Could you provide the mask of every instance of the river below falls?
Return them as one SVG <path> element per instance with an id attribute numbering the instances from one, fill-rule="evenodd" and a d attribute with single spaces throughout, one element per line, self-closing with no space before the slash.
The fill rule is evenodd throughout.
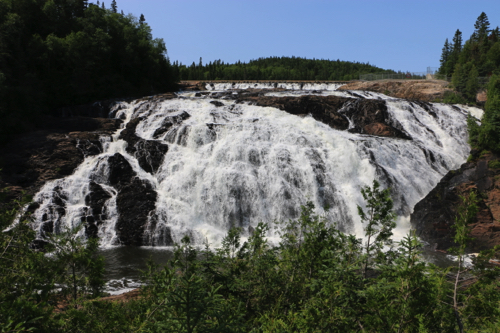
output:
<path id="1" fill-rule="evenodd" d="M 104 277 L 106 282 L 105 291 L 112 295 L 118 295 L 136 289 L 143 285 L 142 278 L 142 272 L 147 270 L 149 261 L 153 261 L 156 265 L 165 266 L 173 257 L 174 250 L 170 247 L 141 247 L 123 246 L 99 250 L 99 254 L 103 256 L 105 260 L 105 273 Z M 425 261 L 436 265 L 443 268 L 456 265 L 454 257 L 448 254 L 424 248 L 421 257 Z"/>

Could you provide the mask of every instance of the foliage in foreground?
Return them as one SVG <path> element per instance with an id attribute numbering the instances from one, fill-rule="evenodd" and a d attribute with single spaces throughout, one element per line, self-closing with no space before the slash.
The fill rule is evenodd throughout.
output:
<path id="1" fill-rule="evenodd" d="M 1 329 L 8 330 L 33 328 L 37 331 L 66 332 L 421 332 L 494 331 L 499 329 L 500 297 L 497 268 L 488 267 L 488 259 L 496 250 L 480 254 L 475 266 L 469 268 L 463 264 L 469 222 L 476 208 L 475 194 L 465 196 L 456 221 L 456 252 L 459 258 L 459 265 L 444 270 L 422 261 L 420 255 L 421 244 L 412 233 L 395 245 L 387 242 L 393 226 L 392 203 L 387 190 L 381 190 L 376 182 L 373 187 L 362 189 L 367 205 L 359 209 L 365 224 L 367 235 L 365 241 L 339 231 L 315 213 L 311 202 L 303 206 L 300 219 L 283 224 L 280 245 L 271 247 L 265 239 L 269 226 L 261 222 L 247 241 L 242 243 L 240 228 L 233 227 L 224 238 L 222 247 L 216 250 L 195 248 L 186 236 L 178 246 L 173 259 L 164 268 L 149 264 L 141 299 L 122 303 L 78 299 L 64 312 L 55 314 L 43 291 L 50 295 L 51 288 L 43 283 L 44 274 L 31 267 L 49 259 L 26 248 L 29 237 L 24 240 L 24 252 L 18 254 L 26 266 L 20 270 L 31 283 L 11 284 L 19 278 L 14 273 L 2 279 L 2 292 L 0 302 Z M 3 274 L 10 266 L 4 254 L 13 250 L 4 246 L 9 243 L 9 233 L 2 233 L 0 262 Z M 20 315 L 4 311 L 19 305 L 19 301 L 27 310 Z"/>

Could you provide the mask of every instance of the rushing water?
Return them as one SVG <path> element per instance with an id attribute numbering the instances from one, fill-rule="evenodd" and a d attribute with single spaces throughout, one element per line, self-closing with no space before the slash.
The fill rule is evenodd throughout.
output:
<path id="1" fill-rule="evenodd" d="M 281 96 L 316 93 L 354 98 L 384 99 L 387 106 L 391 123 L 404 130 L 413 140 L 362 135 L 333 129 L 309 116 L 301 117 L 270 107 L 261 107 L 231 100 L 215 100 L 208 96 L 196 97 L 192 94 L 182 94 L 177 98 L 163 101 L 141 100 L 117 103 L 111 115 L 124 120 L 124 125 L 133 120 L 139 121 L 134 133 L 141 139 L 167 144 L 168 148 L 158 169 L 148 172 L 142 167 L 136 154 L 127 153 L 127 142 L 120 138 L 120 130 L 110 138 L 102 138 L 103 153 L 86 158 L 71 176 L 47 183 L 34 198 L 41 205 L 34 213 L 36 227 L 41 238 L 49 222 L 56 231 L 64 227 L 74 227 L 93 214 L 86 199 L 91 190 L 91 182 L 98 184 L 107 194 L 98 228 L 98 235 L 104 248 L 123 244 L 115 226 L 121 213 L 116 201 L 120 190 L 109 180 L 110 159 L 118 154 L 124 158 L 138 178 L 156 193 L 154 208 L 148 212 L 143 236 L 144 245 L 165 246 L 178 242 L 186 234 L 198 245 L 206 242 L 216 247 L 232 224 L 243 227 L 246 235 L 259 222 L 285 221 L 298 216 L 302 204 L 312 200 L 318 212 L 344 231 L 363 237 L 363 228 L 357 214 L 357 205 L 365 206 L 359 190 L 377 179 L 385 186 L 391 187 L 398 218 L 397 238 L 409 229 L 409 216 L 415 204 L 425 196 L 449 170 L 458 168 L 467 158 L 470 148 L 467 143 L 466 113 L 478 111 L 442 104 L 431 104 L 432 113 L 415 104 L 376 93 L 335 91 L 339 85 L 311 85 L 276 84 L 291 91 L 267 93 L 276 96 Z M 217 84 L 206 88 L 217 91 L 247 87 L 242 84 Z M 166 131 L 159 130 L 167 120 L 176 122 Z M 272 227 L 269 238 L 277 240 L 278 235 Z M 250 88 L 270 89 L 269 83 Z"/>

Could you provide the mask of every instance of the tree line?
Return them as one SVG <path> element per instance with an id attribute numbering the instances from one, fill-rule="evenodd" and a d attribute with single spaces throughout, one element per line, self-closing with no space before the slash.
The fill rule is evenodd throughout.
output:
<path id="1" fill-rule="evenodd" d="M 166 54 L 166 46 L 162 39 L 153 38 L 151 29 L 142 14 L 140 19 L 118 12 L 117 2 L 113 0 L 110 8 L 84 0 L 0 0 L 0 116 L 2 120 L 0 127 L 0 140 L 4 140 L 10 136 L 36 123 L 36 118 L 59 107 L 88 103 L 97 100 L 118 97 L 140 96 L 174 89 L 176 80 Z"/>
<path id="2" fill-rule="evenodd" d="M 386 70 L 366 63 L 342 61 L 338 60 L 309 59 L 291 56 L 293 57 L 275 57 L 259 58 L 255 60 L 251 60 L 247 63 L 239 61 L 233 64 L 225 63 L 221 60 L 211 61 L 204 65 L 201 57 L 198 64 L 194 62 L 189 66 L 184 65 L 176 60 L 173 64 L 173 68 L 176 77 L 182 80 L 322 80 L 350 80 L 359 78 L 359 74 L 374 73 L 395 73 L 391 70 Z"/>
<path id="3" fill-rule="evenodd" d="M 482 83 L 478 80 L 478 76 L 484 78 L 483 81 L 494 74 L 500 74 L 500 32 L 498 26 L 492 30 L 487 16 L 483 11 L 477 19 L 474 25 L 474 31 L 470 38 L 463 43 L 462 32 L 457 29 L 451 42 L 446 39 L 442 52 L 438 73 L 451 78 L 452 85 L 459 94 L 454 100 L 450 100 L 450 102 L 476 102 L 476 95 Z"/>
<path id="4" fill-rule="evenodd" d="M 476 95 L 479 89 L 478 76 L 486 77 L 488 82 L 484 87 L 487 93 L 487 100 L 484 106 L 484 114 L 480 123 L 474 118 L 469 116 L 468 122 L 469 132 L 469 141 L 472 147 L 481 151 L 500 152 L 500 38 L 499 28 L 491 29 L 486 13 L 482 12 L 477 19 L 474 25 L 475 29 L 469 40 L 462 46 L 462 33 L 457 30 L 451 44 L 446 39 L 441 58 L 441 65 L 439 72 L 452 77 L 451 84 L 458 94 L 450 94 L 444 98 L 444 102 L 453 103 L 476 103 Z"/>

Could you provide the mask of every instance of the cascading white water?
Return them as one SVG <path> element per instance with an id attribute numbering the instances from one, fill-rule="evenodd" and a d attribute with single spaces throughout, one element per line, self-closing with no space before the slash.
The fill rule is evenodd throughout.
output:
<path id="1" fill-rule="evenodd" d="M 340 83 L 292 83 L 270 82 L 248 83 L 234 82 L 236 83 L 207 83 L 205 87 L 207 90 L 214 91 L 238 90 L 247 89 L 280 89 L 293 90 L 310 91 L 314 90 L 319 91 L 334 91 L 344 84 Z"/>
<path id="2" fill-rule="evenodd" d="M 109 158 L 118 153 L 128 162 L 138 178 L 149 185 L 157 194 L 153 211 L 149 213 L 144 233 L 145 245 L 166 245 L 170 242 L 178 242 L 187 233 L 198 245 L 206 241 L 215 247 L 232 224 L 243 227 L 246 232 L 260 222 L 284 221 L 298 216 L 302 204 L 312 200 L 320 214 L 324 214 L 330 222 L 337 222 L 342 230 L 362 236 L 363 228 L 357 215 L 357 205 L 365 205 L 359 190 L 377 178 L 383 185 L 391 187 L 396 209 L 400 216 L 398 226 L 403 233 L 409 228 L 407 217 L 417 202 L 429 192 L 448 171 L 459 167 L 465 160 L 469 152 L 466 127 L 467 112 L 463 109 L 442 104 L 432 104 L 431 112 L 407 101 L 388 98 L 382 94 L 365 94 L 365 98 L 385 98 L 391 122 L 406 131 L 412 140 L 361 135 L 333 129 L 309 116 L 299 117 L 271 107 L 260 107 L 230 100 L 213 100 L 209 98 L 177 98 L 156 103 L 153 108 L 148 102 L 121 103 L 115 117 L 124 119 L 125 125 L 134 118 L 138 123 L 134 131 L 139 138 L 168 144 L 168 149 L 159 168 L 151 173 L 144 171 L 136 157 L 126 151 L 127 142 L 118 138 L 121 130 L 115 134 L 110 142 L 105 142 L 103 154 L 86 158 L 72 176 L 47 183 L 34 198 L 41 205 L 34 215 L 40 234 L 46 221 L 53 221 L 55 229 L 79 224 L 91 213 L 86 202 L 91 182 L 99 184 L 109 197 L 103 207 L 103 222 L 97 227 L 102 246 L 121 244 L 115 228 L 119 213 L 117 206 L 117 190 L 111 185 L 109 178 Z M 158 130 L 166 119 L 172 119 L 188 113 L 188 118 L 158 136 Z M 270 237 L 277 236 L 272 227 Z"/>

